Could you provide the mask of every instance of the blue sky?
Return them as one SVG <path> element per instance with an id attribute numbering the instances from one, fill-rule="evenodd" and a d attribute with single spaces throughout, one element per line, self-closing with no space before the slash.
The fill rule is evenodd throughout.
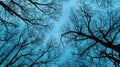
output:
<path id="1" fill-rule="evenodd" d="M 48 33 L 48 37 L 47 35 L 48 38 L 46 39 L 49 39 L 49 37 L 53 37 L 57 38 L 57 41 L 60 42 L 60 37 L 63 32 L 62 31 L 65 25 L 65 24 L 69 24 L 70 20 L 69 17 L 71 10 L 71 8 L 73 8 L 77 6 L 77 4 L 78 0 L 71 0 L 67 2 L 64 2 L 63 5 L 62 12 L 61 16 L 58 21 L 52 21 L 54 24 L 54 28 L 51 29 L 53 30 L 49 30 L 52 32 Z M 67 50 L 68 51 L 70 48 L 67 49 Z"/>
<path id="2" fill-rule="evenodd" d="M 63 44 L 60 40 L 61 34 L 65 33 L 63 31 L 64 28 L 65 30 L 65 25 L 69 25 L 72 26 L 72 21 L 70 21 L 71 17 L 70 18 L 71 14 L 70 16 L 71 12 L 71 8 L 73 8 L 73 9 L 78 7 L 78 4 L 80 7 L 81 3 L 78 2 L 83 1 L 87 2 L 87 4 L 90 3 L 88 4 L 93 8 L 90 8 L 90 9 L 94 8 L 92 9 L 97 11 L 93 11 L 95 12 L 100 10 L 102 10 L 98 8 L 98 6 L 96 6 L 96 3 L 91 3 L 90 1 L 92 0 L 68 0 L 64 2 L 63 2 L 62 6 L 62 10 L 61 8 L 62 12 L 60 18 L 57 19 L 59 20 L 52 20 L 52 19 L 49 21 L 47 22 L 53 23 L 53 26 L 51 26 L 51 29 L 47 30 L 44 31 L 48 33 L 45 33 L 45 37 L 40 45 L 45 45 L 41 47 L 36 47 L 35 51 L 37 52 L 38 50 L 43 48 L 47 46 L 46 44 L 49 42 L 47 41 L 51 39 L 52 40 L 51 38 L 53 38 L 57 44 L 55 42 L 55 45 L 60 45 L 60 48 L 62 49 L 56 48 L 62 51 L 63 55 L 59 58 L 57 58 L 61 60 L 55 61 L 58 63 L 56 64 L 55 65 L 53 61 L 52 63 L 54 64 L 50 64 L 50 67 L 58 67 L 59 64 L 65 63 L 66 66 L 65 67 L 70 64 L 72 64 L 71 59 L 72 58 L 73 60 L 73 57 L 71 53 L 72 51 L 76 51 L 77 52 L 77 48 L 74 48 L 75 45 L 72 44 L 72 46 L 70 42 L 70 44 L 65 43 L 64 39 L 63 42 L 64 42 Z M 86 41 L 83 41 L 78 45 L 82 47 L 80 48 L 84 48 L 83 46 L 84 44 L 86 48 L 87 45 L 89 45 Z M 21 22 L 20 25 L 21 26 L 20 30 L 26 26 L 24 22 L 22 21 L 18 21 Z M 115 4 L 115 8 L 119 8 L 118 4 Z M 94 54 L 94 51 L 91 51 L 90 54 Z M 102 15 L 100 12 L 97 12 L 101 14 L 98 14 L 96 15 Z M 97 16 L 94 16 L 94 18 L 95 20 Z M 15 22 L 19 20 L 14 20 L 14 22 Z M 36 33 L 36 34 L 40 35 L 40 33 Z M 89 61 L 90 60 L 86 61 L 85 62 L 85 63 Z M 13 21 L 13 18 L 10 20 Z M 79 51 L 78 52 L 82 52 L 81 50 Z M 6 1 L 8 0 L 4 0 L 2 1 Z M 102 8 L 103 12 L 104 10 Z M 15 17 L 16 19 L 18 18 L 16 17 Z M 77 63 L 80 64 L 80 63 L 81 62 Z M 47 1 L 47 0 L 43 0 L 46 1 Z M 60 0 L 55 0 L 58 1 Z M 7 18 L 6 15 L 5 17 Z M 71 26 L 70 28 L 72 29 Z M 68 62 L 69 64 L 66 63 Z M 38 0 L 40 1 L 42 0 Z M 57 52 L 59 52 L 58 50 Z M 48 0 L 49 1 L 51 0 Z M 78 22 L 79 24 L 79 21 Z M 52 54 L 53 56 L 53 53 Z M 109 64 L 110 66 L 110 63 Z M 74 67 L 74 64 L 73 65 Z"/>
<path id="3" fill-rule="evenodd" d="M 63 5 L 62 12 L 61 16 L 58 21 L 53 21 L 54 25 L 54 29 L 53 27 L 52 30 L 49 31 L 51 31 L 48 35 L 47 37 L 54 37 L 57 39 L 57 42 L 60 42 L 60 37 L 63 32 L 62 31 L 63 28 L 65 24 L 70 22 L 69 17 L 69 16 L 71 9 L 72 8 L 77 6 L 76 3 L 77 5 L 77 0 L 70 0 L 72 1 L 64 2 Z M 65 44 L 60 44 L 65 46 L 64 47 L 63 49 L 66 49 L 63 51 L 65 51 L 62 57 L 59 59 L 62 59 L 58 62 L 63 63 L 66 61 L 68 60 L 66 59 L 69 59 L 71 54 L 72 53 L 70 53 L 72 49 L 70 48 L 72 47 L 65 45 L 67 44 L 63 45 Z M 58 65 L 54 65 L 51 67 L 55 67 Z M 48 39 L 50 38 L 46 38 Z"/>

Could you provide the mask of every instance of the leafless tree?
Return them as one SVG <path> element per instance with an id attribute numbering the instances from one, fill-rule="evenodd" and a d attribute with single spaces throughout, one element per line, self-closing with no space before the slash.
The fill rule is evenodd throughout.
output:
<path id="1" fill-rule="evenodd" d="M 60 16 L 61 2 L 62 1 L 54 0 L 45 0 L 47 1 L 41 0 L 36 1 L 30 0 L 1 0 L 0 3 L 0 66 L 6 67 L 10 67 L 10 66 L 14 67 L 29 66 L 39 66 L 43 64 L 48 65 L 49 65 L 49 62 L 51 62 L 58 57 L 60 52 L 56 52 L 57 47 L 53 42 L 52 40 L 48 42 L 48 43 L 46 46 L 41 44 L 44 42 L 45 38 L 45 33 L 47 33 L 48 29 L 52 27 L 50 21 L 51 19 L 55 19 L 55 20 Z M 44 46 L 46 47 L 43 47 Z"/>
<path id="2" fill-rule="evenodd" d="M 94 0 L 95 2 L 92 2 L 85 0 L 81 2 L 80 3 L 79 7 L 76 8 L 78 9 L 73 9 L 72 8 L 70 17 L 71 21 L 71 24 L 70 22 L 69 27 L 66 28 L 65 33 L 62 34 L 62 39 L 66 40 L 68 42 L 72 43 L 74 42 L 76 48 L 77 49 L 73 51 L 73 54 L 76 59 L 74 59 L 77 63 L 78 61 L 80 67 L 83 66 L 81 65 L 87 66 L 91 65 L 99 67 L 104 66 L 113 65 L 117 67 L 120 63 L 120 43 L 119 39 L 120 35 L 120 12 L 119 14 L 120 7 L 116 5 L 119 3 L 118 0 L 100 0 L 102 1 L 97 3 L 96 4 L 96 0 Z M 102 4 L 104 5 L 101 5 Z"/>

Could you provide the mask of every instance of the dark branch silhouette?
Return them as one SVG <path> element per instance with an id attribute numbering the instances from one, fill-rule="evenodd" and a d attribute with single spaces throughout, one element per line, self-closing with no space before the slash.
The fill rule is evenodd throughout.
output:
<path id="1" fill-rule="evenodd" d="M 57 42 L 50 38 L 51 39 L 45 44 L 44 44 L 46 40 L 44 39 L 47 38 L 49 39 L 48 37 L 45 37 L 45 35 L 50 28 L 52 28 L 52 23 L 49 21 L 52 20 L 58 19 L 59 15 L 60 17 L 61 9 L 61 1 L 57 1 L 51 0 L 52 1 L 47 1 L 39 0 L 41 1 L 27 0 L 23 0 L 25 1 L 19 0 L 10 0 L 6 1 L 2 0 L 0 2 L 0 67 L 15 67 L 34 66 L 46 66 L 51 64 L 49 63 L 54 63 L 61 54 L 61 52 L 56 49 L 59 49 L 58 43 Z"/>
<path id="2" fill-rule="evenodd" d="M 73 53 L 74 55 L 78 55 L 79 58 L 83 58 L 84 54 L 86 56 L 93 57 L 91 56 L 93 53 L 93 56 L 97 54 L 98 56 L 99 54 L 99 58 L 107 58 L 114 63 L 116 63 L 120 64 L 120 44 L 119 40 L 120 32 L 120 18 L 119 7 L 117 8 L 114 7 L 115 3 L 119 3 L 116 1 L 103 1 L 103 0 L 99 3 L 96 3 L 96 0 L 93 4 L 97 6 L 95 7 L 90 4 L 92 4 L 91 2 L 87 3 L 86 1 L 80 2 L 80 6 L 76 9 L 72 9 L 70 17 L 71 21 L 71 26 L 67 28 L 69 28 L 69 30 L 65 30 L 67 31 L 60 36 L 63 38 L 63 39 L 68 36 L 70 37 L 68 39 L 72 42 L 78 42 L 77 46 L 78 50 L 78 52 L 77 54 Z M 80 45 L 82 44 L 78 43 L 83 41 L 87 43 L 85 44 L 87 45 L 82 45 L 80 48 Z M 104 53 L 100 53 L 103 51 L 104 51 Z M 99 5 L 102 4 L 103 4 L 104 2 L 104 5 Z M 96 53 L 94 52 L 95 50 L 96 52 Z M 86 42 L 91 42 L 89 43 Z M 98 51 L 98 55 L 97 53 Z M 91 50 L 93 51 L 90 51 Z M 103 55 L 105 56 L 102 56 Z"/>

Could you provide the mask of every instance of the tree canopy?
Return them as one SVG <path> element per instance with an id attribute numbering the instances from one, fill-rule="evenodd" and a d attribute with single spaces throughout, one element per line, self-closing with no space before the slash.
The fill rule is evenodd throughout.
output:
<path id="1" fill-rule="evenodd" d="M 72 21 L 68 24 L 70 25 L 66 27 L 65 34 L 64 32 L 61 36 L 65 38 L 63 39 L 67 42 L 74 43 L 76 48 L 78 48 L 73 52 L 73 56 L 76 58 L 73 60 L 79 64 L 76 65 L 81 66 L 88 66 L 90 65 L 99 67 L 104 66 L 114 65 L 115 66 L 119 66 L 120 62 L 120 43 L 119 39 L 120 33 L 120 11 L 119 13 L 120 8 L 118 5 L 119 1 L 113 0 L 100 0 L 100 2 L 96 1 L 97 0 L 93 0 L 89 1 L 85 0 L 84 1 L 80 1 L 79 6 L 75 9 L 74 7 L 71 11 L 70 20 Z M 108 64 L 110 65 L 107 65 Z"/>
<path id="2" fill-rule="evenodd" d="M 60 16 L 61 10 L 60 12 L 61 6 L 61 1 L 53 0 L 32 0 L 1 0 L 0 3 L 0 65 L 4 67 L 9 67 L 14 66 L 12 67 L 35 66 L 43 65 L 45 66 L 50 65 L 47 63 L 50 63 L 56 59 L 60 52 L 55 50 L 59 48 L 58 46 L 57 48 L 57 43 L 53 42 L 53 39 L 48 40 L 45 47 L 45 44 L 41 44 L 45 41 L 45 33 L 52 28 L 51 22 L 50 21 L 54 19 L 55 20 Z"/>

